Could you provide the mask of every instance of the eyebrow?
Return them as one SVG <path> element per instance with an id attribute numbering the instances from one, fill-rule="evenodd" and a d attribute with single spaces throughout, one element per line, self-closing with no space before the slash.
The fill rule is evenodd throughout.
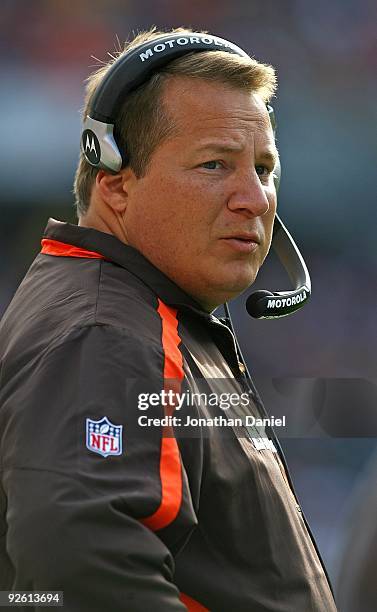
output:
<path id="1" fill-rule="evenodd" d="M 219 153 L 224 153 L 241 152 L 245 147 L 241 144 L 233 144 L 225 145 L 214 142 L 210 142 L 200 146 L 197 150 L 197 152 L 201 152 L 206 150 L 210 150 Z M 278 159 L 278 153 L 276 148 L 276 152 L 266 151 L 258 155 L 258 159 L 264 160 L 270 162 L 275 166 Z"/>
<path id="2" fill-rule="evenodd" d="M 278 153 L 276 149 L 276 153 L 274 153 L 267 151 L 258 156 L 260 159 L 272 162 L 273 165 L 275 166 L 278 160 Z"/>

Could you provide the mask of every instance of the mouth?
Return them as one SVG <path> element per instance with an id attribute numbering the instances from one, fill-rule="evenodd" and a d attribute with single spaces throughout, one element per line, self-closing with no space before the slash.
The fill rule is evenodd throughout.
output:
<path id="1" fill-rule="evenodd" d="M 248 233 L 243 233 L 235 234 L 231 236 L 220 238 L 225 243 L 231 248 L 237 251 L 245 253 L 251 253 L 255 251 L 258 247 L 260 243 L 260 236 L 255 232 Z"/>

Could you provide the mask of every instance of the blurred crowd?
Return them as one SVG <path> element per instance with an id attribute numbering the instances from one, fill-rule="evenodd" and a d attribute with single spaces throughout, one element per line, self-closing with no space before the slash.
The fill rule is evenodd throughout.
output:
<path id="1" fill-rule="evenodd" d="M 278 122 L 278 146 L 282 160 L 283 175 L 279 200 L 280 214 L 299 244 L 312 274 L 313 296 L 311 303 L 292 317 L 278 321 L 252 321 L 245 311 L 243 297 L 233 302 L 231 306 L 247 360 L 257 380 L 316 378 L 366 380 L 363 390 L 340 384 L 341 392 L 331 394 L 327 409 L 339 420 L 347 399 L 351 423 L 346 433 L 338 426 L 313 439 L 288 440 L 284 442 L 303 501 L 331 573 L 336 574 L 336 555 L 342 535 L 338 518 L 375 446 L 375 438 L 367 436 L 369 419 L 373 420 L 373 399 L 376 394 L 376 282 L 376 254 L 374 237 L 376 214 L 375 155 L 377 41 L 376 37 L 377 5 L 373 0 L 269 0 L 213 0 L 184 2 L 164 0 L 77 0 L 74 4 L 63 0 L 3 0 L 0 12 L 0 122 L 2 141 L 0 152 L 1 191 L 0 196 L 0 316 L 39 247 L 40 236 L 48 216 L 75 222 L 71 186 L 78 153 L 85 76 L 109 57 L 133 32 L 151 27 L 168 28 L 182 25 L 209 31 L 232 40 L 259 59 L 276 66 L 280 87 L 274 104 Z M 284 290 L 289 282 L 272 255 L 257 281 L 259 287 Z M 361 434 L 356 425 L 361 412 L 364 423 Z M 303 401 L 302 412 L 307 416 L 307 401 Z"/>

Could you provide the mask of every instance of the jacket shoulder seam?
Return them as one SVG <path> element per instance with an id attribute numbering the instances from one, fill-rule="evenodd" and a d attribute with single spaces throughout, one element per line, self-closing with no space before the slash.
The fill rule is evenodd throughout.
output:
<path id="1" fill-rule="evenodd" d="M 97 289 L 97 293 L 95 302 L 95 306 L 93 315 L 95 324 L 98 323 L 97 318 L 97 313 L 100 296 L 101 283 L 102 271 L 102 266 L 103 260 L 100 260 L 99 263 L 98 284 Z"/>

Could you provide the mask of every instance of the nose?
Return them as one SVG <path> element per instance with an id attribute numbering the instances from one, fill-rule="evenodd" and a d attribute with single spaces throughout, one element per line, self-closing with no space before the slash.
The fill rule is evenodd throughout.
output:
<path id="1" fill-rule="evenodd" d="M 234 212 L 242 212 L 250 216 L 262 216 L 268 212 L 270 205 L 263 185 L 254 167 L 253 169 L 240 173 L 235 176 L 235 183 L 234 188 L 228 200 L 228 209 Z"/>

